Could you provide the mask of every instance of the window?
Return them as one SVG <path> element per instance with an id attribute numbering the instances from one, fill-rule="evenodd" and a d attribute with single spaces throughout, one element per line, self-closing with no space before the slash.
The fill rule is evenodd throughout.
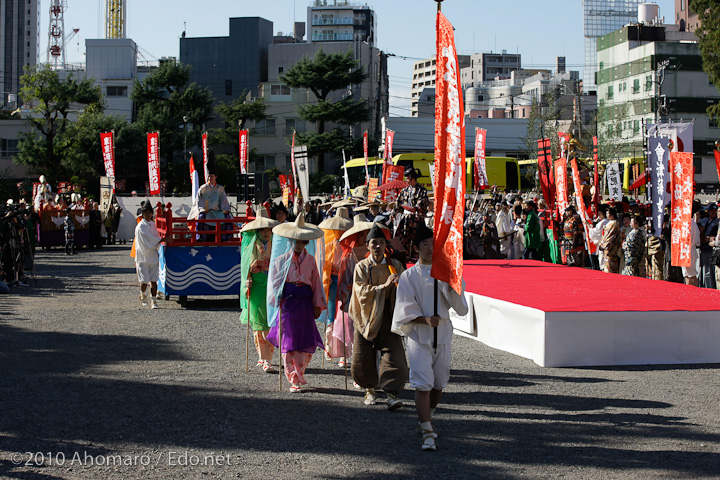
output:
<path id="1" fill-rule="evenodd" d="M 632 92 L 635 94 L 636 94 L 640 92 L 640 80 L 638 79 L 634 79 L 633 84 L 633 88 Z"/>
<path id="2" fill-rule="evenodd" d="M 280 74 L 284 73 L 284 68 L 283 66 L 279 66 L 278 69 L 278 74 Z"/>
<path id="3" fill-rule="evenodd" d="M 225 81 L 225 95 L 227 96 L 231 96 L 232 94 L 232 81 L 233 80 L 229 79 Z"/>
<path id="4" fill-rule="evenodd" d="M 271 95 L 276 96 L 280 95 L 284 96 L 288 96 L 291 94 L 291 90 L 289 86 L 282 84 L 278 84 L 280 85 L 271 85 Z"/>
<path id="5" fill-rule="evenodd" d="M 478 95 L 477 96 L 477 101 L 480 102 L 484 101 L 484 95 L 480 95 L 482 94 Z"/>
<path id="6" fill-rule="evenodd" d="M 685 0 L 680 0 L 680 10 L 683 11 L 685 10 Z"/>
<path id="7" fill-rule="evenodd" d="M 268 118 L 257 122 L 255 128 L 255 135 L 275 135 L 275 118 Z"/>
<path id="8" fill-rule="evenodd" d="M 633 123 L 633 134 L 636 135 L 640 133 L 640 121 L 638 120 L 634 120 Z"/>
<path id="9" fill-rule="evenodd" d="M 613 99 L 614 96 L 613 87 L 612 85 L 609 85 L 607 91 L 607 99 Z"/>
<path id="10" fill-rule="evenodd" d="M 19 140 L 15 139 L 2 139 L 0 142 L 0 158 L 10 158 L 15 155 L 19 154 L 18 144 Z"/>
<path id="11" fill-rule="evenodd" d="M 286 118 L 285 123 L 285 135 L 292 135 L 293 131 L 300 133 L 304 133 L 306 130 L 306 124 L 304 120 L 291 118 Z"/>
<path id="12" fill-rule="evenodd" d="M 128 86 L 106 86 L 106 97 L 127 97 Z"/>
<path id="13" fill-rule="evenodd" d="M 718 121 L 717 119 L 713 117 L 714 118 L 709 118 L 709 127 L 712 128 L 718 128 Z"/>
<path id="14" fill-rule="evenodd" d="M 693 160 L 694 172 L 697 176 L 698 175 L 702 174 L 702 165 L 703 167 L 702 157 L 694 157 Z"/>
<path id="15" fill-rule="evenodd" d="M 652 75 L 648 75 L 646 76 L 645 87 L 645 91 L 647 91 L 651 90 L 653 84 Z"/>

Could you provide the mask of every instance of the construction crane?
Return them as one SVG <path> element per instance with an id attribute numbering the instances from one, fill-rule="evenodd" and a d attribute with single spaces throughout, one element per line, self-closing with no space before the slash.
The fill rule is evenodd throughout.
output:
<path id="1" fill-rule="evenodd" d="M 105 30 L 105 39 L 118 39 L 126 37 L 126 4 L 125 0 L 105 0 L 106 11 Z"/>

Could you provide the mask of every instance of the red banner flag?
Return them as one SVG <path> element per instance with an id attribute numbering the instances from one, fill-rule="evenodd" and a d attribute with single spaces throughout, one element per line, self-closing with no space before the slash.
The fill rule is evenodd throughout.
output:
<path id="1" fill-rule="evenodd" d="M 240 172 L 243 174 L 247 174 L 248 150 L 248 130 L 239 130 L 239 150 Z"/>
<path id="2" fill-rule="evenodd" d="M 391 130 L 387 130 L 386 135 L 386 143 L 385 156 L 387 164 L 392 164 L 392 156 L 393 158 L 392 151 L 393 145 L 395 132 Z"/>
<path id="3" fill-rule="evenodd" d="M 159 158 L 159 132 L 147 133 L 147 151 L 148 161 L 149 183 L 150 195 L 158 195 L 160 192 L 160 181 Z"/>
<path id="4" fill-rule="evenodd" d="M 286 207 L 294 202 L 294 183 L 291 175 L 280 174 L 278 177 L 282 193 L 283 203 Z"/>
<path id="5" fill-rule="evenodd" d="M 404 167 L 400 165 L 391 165 L 387 167 L 387 177 L 385 183 L 397 180 L 402 180 L 404 173 Z M 393 190 L 382 190 L 383 196 L 383 200 L 387 201 L 388 203 L 396 201 L 398 196 L 398 192 Z"/>
<path id="6" fill-rule="evenodd" d="M 584 199 L 582 196 L 582 183 L 579 175 L 579 171 L 576 158 L 571 159 L 571 167 L 574 184 L 574 192 L 576 203 L 584 229 L 587 249 L 590 254 L 594 254 L 597 248 L 596 244 L 592 242 L 589 235 L 589 231 L 592 225 Z"/>
<path id="7" fill-rule="evenodd" d="M 453 27 L 443 14 L 438 10 L 436 28 L 436 56 L 437 60 L 436 87 L 435 120 L 434 233 L 434 247 L 431 277 L 447 282 L 456 292 L 460 293 L 463 273 L 463 224 L 465 196 L 465 130 L 463 105 L 458 62 L 455 47 Z"/>
<path id="8" fill-rule="evenodd" d="M 720 151 L 719 151 L 716 149 L 713 151 L 716 165 L 716 168 L 718 172 L 719 180 L 720 178 Z"/>
<path id="9" fill-rule="evenodd" d="M 365 131 L 363 137 L 363 143 L 364 159 L 366 175 L 366 180 L 365 184 L 368 185 L 370 176 L 369 174 L 368 165 L 368 133 L 369 132 Z"/>
<path id="10" fill-rule="evenodd" d="M 485 154 L 486 137 L 487 131 L 476 127 L 476 133 L 474 157 L 475 171 L 475 185 L 476 189 L 483 189 L 489 186 L 486 167 Z"/>
<path id="11" fill-rule="evenodd" d="M 593 204 L 593 214 L 596 215 L 599 210 L 600 200 L 601 197 L 599 189 L 599 184 L 598 145 L 598 137 L 594 135 L 593 140 L 593 148 L 594 170 L 594 174 L 593 183 L 594 187 Z"/>
<path id="12" fill-rule="evenodd" d="M 550 146 L 550 139 L 546 138 L 538 141 L 538 175 L 543 196 L 549 208 L 553 209 L 555 204 L 555 184 L 553 174 L 553 165 Z"/>
<path id="13" fill-rule="evenodd" d="M 100 134 L 101 140 L 102 151 L 105 169 L 107 177 L 115 177 L 115 160 L 114 153 L 115 155 L 113 131 L 109 132 L 103 133 Z"/>
<path id="14" fill-rule="evenodd" d="M 556 196 L 556 205 L 559 216 L 561 218 L 568 206 L 568 197 L 567 174 L 567 158 L 560 158 L 555 163 L 555 174 Z"/>
<path id="15" fill-rule="evenodd" d="M 207 132 L 202 133 L 202 152 L 203 156 L 204 178 L 204 183 L 207 183 L 209 178 L 209 173 L 208 164 L 209 158 L 208 151 Z"/>
<path id="16" fill-rule="evenodd" d="M 687 152 L 670 152 L 671 187 L 672 195 L 671 205 L 672 209 L 671 222 L 672 235 L 671 240 L 671 264 L 675 266 L 688 267 L 691 263 L 690 249 L 694 248 L 691 244 L 691 227 L 692 205 L 694 196 L 693 187 L 693 153 Z"/>

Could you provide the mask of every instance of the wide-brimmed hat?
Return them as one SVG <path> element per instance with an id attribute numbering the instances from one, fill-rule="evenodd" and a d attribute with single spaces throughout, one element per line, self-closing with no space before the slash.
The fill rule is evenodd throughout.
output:
<path id="1" fill-rule="evenodd" d="M 345 231 L 349 229 L 353 226 L 353 222 L 349 215 L 349 210 L 345 207 L 338 207 L 335 213 L 335 216 L 327 218 L 320 223 L 318 227 L 325 230 L 332 230 Z"/>
<path id="2" fill-rule="evenodd" d="M 272 231 L 275 234 L 287 238 L 297 240 L 312 240 L 320 238 L 324 236 L 324 231 L 314 224 L 305 223 L 305 215 L 302 211 L 297 217 L 294 223 L 283 223 L 274 227 Z"/>
<path id="3" fill-rule="evenodd" d="M 371 209 L 367 206 L 361 206 L 353 208 L 353 211 L 358 213 L 363 212 L 367 212 Z"/>
<path id="4" fill-rule="evenodd" d="M 256 214 L 255 220 L 249 222 L 244 225 L 240 232 L 244 232 L 254 230 L 258 230 L 266 228 L 272 228 L 278 225 L 278 221 L 270 219 L 268 215 L 265 207 L 261 206 Z"/>
<path id="5" fill-rule="evenodd" d="M 353 227 L 348 230 L 341 236 L 340 241 L 341 241 L 357 233 L 370 230 L 377 223 L 368 221 L 364 214 L 356 214 L 353 219 Z M 389 234 L 390 230 L 382 224 L 379 224 L 380 228 L 381 228 L 388 232 L 388 237 L 390 236 Z"/>
<path id="6" fill-rule="evenodd" d="M 344 199 L 346 200 L 341 200 L 332 204 L 332 208 L 347 207 L 353 206 L 354 207 L 356 203 L 352 200 Z"/>

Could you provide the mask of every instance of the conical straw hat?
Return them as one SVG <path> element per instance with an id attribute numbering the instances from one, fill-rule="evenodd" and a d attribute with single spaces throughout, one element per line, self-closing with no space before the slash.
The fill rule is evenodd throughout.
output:
<path id="1" fill-rule="evenodd" d="M 283 223 L 278 225 L 273 228 L 273 233 L 286 238 L 297 240 L 311 240 L 320 238 L 324 236 L 323 230 L 313 224 L 305 223 L 305 216 L 303 211 L 297 217 L 294 223 Z"/>
<path id="2" fill-rule="evenodd" d="M 332 204 L 332 208 L 347 207 L 353 207 L 357 204 L 354 200 L 344 199 L 346 200 L 341 200 Z"/>
<path id="3" fill-rule="evenodd" d="M 335 216 L 328 218 L 324 220 L 318 225 L 320 229 L 329 230 L 334 230 L 345 231 L 349 229 L 353 226 L 353 222 L 349 215 L 348 209 L 345 207 L 339 207 L 336 211 Z"/>
<path id="4" fill-rule="evenodd" d="M 253 221 L 246 223 L 240 231 L 244 232 L 252 230 L 258 230 L 266 228 L 272 228 L 279 224 L 278 222 L 269 218 L 265 207 L 260 206 L 259 210 L 256 214 L 256 218 Z"/>
<path id="5" fill-rule="evenodd" d="M 357 233 L 365 231 L 369 231 L 375 224 L 374 222 L 368 222 L 364 214 L 358 214 L 354 216 L 353 223 L 353 227 L 348 230 L 341 236 L 340 241 L 341 241 Z M 389 229 L 382 224 L 378 223 L 379 227 L 389 232 Z"/>

